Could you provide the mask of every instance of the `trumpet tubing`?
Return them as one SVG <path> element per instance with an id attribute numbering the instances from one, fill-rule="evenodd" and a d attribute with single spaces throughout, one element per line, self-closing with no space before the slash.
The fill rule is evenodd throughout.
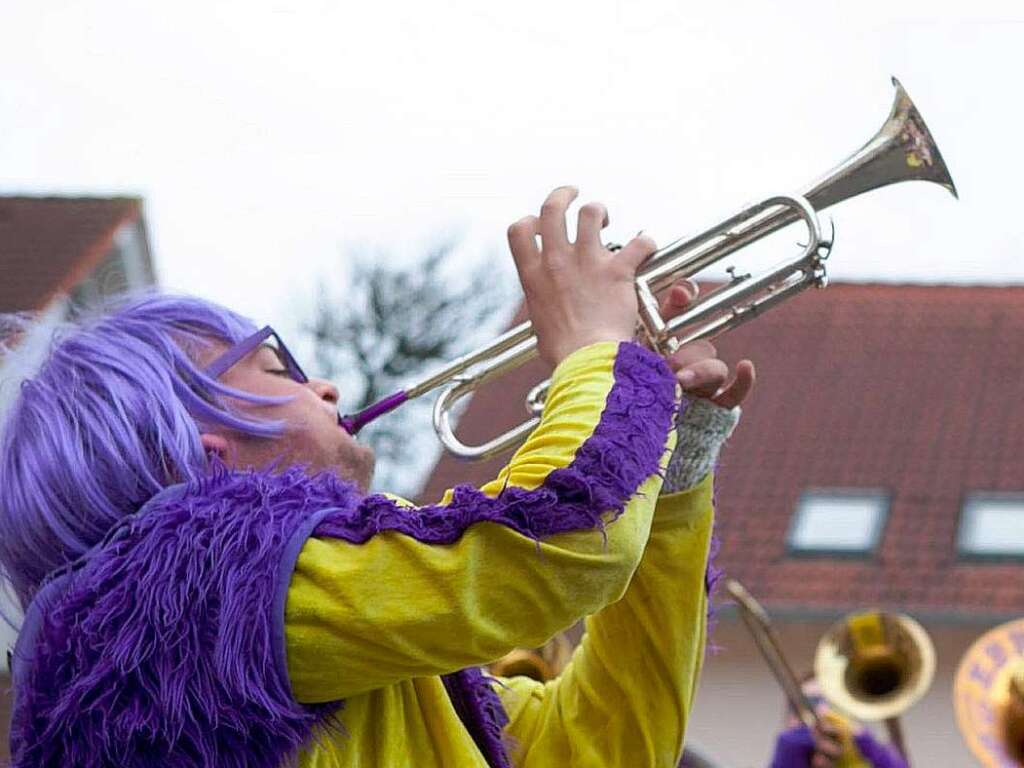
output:
<path id="1" fill-rule="evenodd" d="M 920 114 L 899 82 L 893 77 L 896 94 L 888 119 L 864 146 L 799 194 L 774 196 L 750 206 L 698 234 L 678 240 L 652 254 L 637 273 L 636 286 L 643 331 L 654 347 L 664 353 L 673 352 L 679 345 L 702 338 L 712 338 L 750 320 L 809 287 L 826 287 L 827 277 L 825 263 L 832 241 L 822 236 L 817 211 L 867 191 L 903 181 L 920 180 L 937 183 L 956 196 L 956 190 L 945 163 Z M 342 421 L 350 432 L 407 401 L 445 386 L 433 409 L 434 431 L 448 451 L 459 458 L 484 459 L 520 443 L 538 423 L 547 382 L 535 386 L 527 400 L 528 421 L 480 445 L 468 446 L 455 437 L 449 414 L 456 403 L 482 385 L 535 357 L 538 346 L 529 321 L 507 331 L 490 345 L 462 357 L 406 389 Z M 660 316 L 656 294 L 677 279 L 690 277 L 742 248 L 798 220 L 806 227 L 807 241 L 801 253 L 757 275 L 734 276 L 732 280 L 703 297 L 682 314 L 668 320 Z"/>

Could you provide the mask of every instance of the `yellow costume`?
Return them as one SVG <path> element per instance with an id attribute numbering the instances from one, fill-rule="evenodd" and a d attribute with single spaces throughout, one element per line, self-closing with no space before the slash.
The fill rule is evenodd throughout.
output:
<path id="1" fill-rule="evenodd" d="M 454 544 L 426 544 L 404 533 L 385 531 L 360 544 L 314 535 L 302 546 L 288 588 L 284 623 L 288 672 L 294 697 L 303 704 L 345 700 L 339 716 L 347 735 L 330 734 L 302 754 L 301 765 L 311 768 L 342 766 L 487 766 L 487 762 L 461 720 L 439 676 L 493 661 L 516 646 L 537 646 L 586 615 L 586 636 L 562 676 L 545 684 L 522 678 L 492 681 L 509 718 L 504 734 L 510 760 L 515 766 L 676 766 L 704 652 L 707 606 L 705 579 L 712 525 L 712 482 L 709 474 L 692 489 L 659 498 L 663 473 L 655 471 L 645 478 L 616 517 L 607 515 L 603 526 L 534 538 L 498 521 L 471 523 Z M 513 488 L 536 492 L 555 471 L 568 467 L 601 420 L 616 379 L 621 346 L 605 342 L 576 351 L 556 369 L 543 421 L 495 480 L 480 489 L 490 499 Z M 670 420 L 661 436 L 663 470 L 676 442 Z M 453 502 L 449 491 L 441 504 Z"/>

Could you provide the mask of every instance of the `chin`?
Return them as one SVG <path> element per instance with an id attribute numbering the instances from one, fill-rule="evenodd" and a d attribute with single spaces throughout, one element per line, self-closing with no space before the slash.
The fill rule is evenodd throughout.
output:
<path id="1" fill-rule="evenodd" d="M 367 448 L 356 452 L 347 452 L 330 466 L 333 472 L 343 479 L 354 484 L 364 493 L 368 492 L 375 470 L 375 456 L 371 449 Z"/>

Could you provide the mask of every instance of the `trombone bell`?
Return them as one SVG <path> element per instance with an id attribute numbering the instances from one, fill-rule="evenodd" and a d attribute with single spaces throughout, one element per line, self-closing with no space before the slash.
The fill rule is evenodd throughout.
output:
<path id="1" fill-rule="evenodd" d="M 849 615 L 831 627 L 819 642 L 814 665 L 817 680 L 826 698 L 838 708 L 856 719 L 867 721 L 887 720 L 897 717 L 921 698 L 931 685 L 935 670 L 935 650 L 929 636 L 919 623 L 905 615 L 873 611 Z"/>

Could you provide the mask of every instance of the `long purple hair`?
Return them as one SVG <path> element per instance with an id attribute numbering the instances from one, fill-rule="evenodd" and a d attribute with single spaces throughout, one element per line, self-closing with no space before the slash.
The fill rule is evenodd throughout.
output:
<path id="1" fill-rule="evenodd" d="M 46 575 L 81 556 L 99 542 L 118 520 L 136 510 L 163 487 L 204 477 L 209 465 L 200 440 L 200 428 L 223 427 L 254 436 L 274 437 L 283 431 L 280 423 L 247 419 L 232 412 L 224 397 L 260 404 L 280 403 L 283 399 L 259 397 L 229 388 L 206 376 L 197 362 L 212 342 L 235 343 L 257 330 L 253 322 L 211 302 L 187 296 L 138 295 L 117 300 L 99 314 L 54 329 L 39 368 L 0 385 L 16 388 L 7 407 L 0 409 L 0 574 L 10 585 L 24 610 Z M 22 316 L 0 316 L 0 363 L 27 352 L 18 346 L 32 334 L 32 321 Z"/>

